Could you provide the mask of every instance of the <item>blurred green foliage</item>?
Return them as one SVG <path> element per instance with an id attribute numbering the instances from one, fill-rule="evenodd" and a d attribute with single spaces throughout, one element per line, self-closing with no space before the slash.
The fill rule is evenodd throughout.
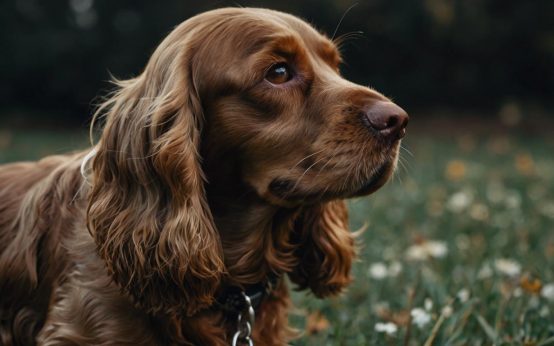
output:
<path id="1" fill-rule="evenodd" d="M 348 40 L 343 49 L 345 60 L 343 74 L 354 81 L 373 86 L 408 109 L 446 107 L 495 109 L 508 100 L 544 106 L 552 106 L 554 91 L 554 2 L 549 0 L 426 0 L 422 1 L 402 0 L 308 0 L 284 2 L 274 0 L 256 1 L 200 1 L 168 0 L 163 2 L 145 1 L 71 0 L 67 1 L 5 0 L 0 3 L 0 71 L 0 121 L 23 114 L 32 114 L 38 123 L 57 124 L 83 124 L 90 116 L 92 99 L 108 90 L 109 72 L 122 79 L 139 73 L 156 46 L 175 25 L 200 12 L 224 6 L 253 6 L 274 8 L 295 14 L 307 20 L 331 36 L 341 17 L 351 5 L 357 4 L 347 15 L 337 31 L 337 36 L 360 31 L 364 33 Z"/>

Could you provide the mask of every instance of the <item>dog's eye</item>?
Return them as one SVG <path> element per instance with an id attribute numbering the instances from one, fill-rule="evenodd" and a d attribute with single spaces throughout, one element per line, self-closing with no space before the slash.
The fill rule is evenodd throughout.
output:
<path id="1" fill-rule="evenodd" d="M 280 64 L 273 65 L 268 71 L 265 78 L 273 84 L 282 84 L 291 80 L 293 76 L 292 72 L 290 68 L 287 64 L 283 63 L 278 63 Z"/>

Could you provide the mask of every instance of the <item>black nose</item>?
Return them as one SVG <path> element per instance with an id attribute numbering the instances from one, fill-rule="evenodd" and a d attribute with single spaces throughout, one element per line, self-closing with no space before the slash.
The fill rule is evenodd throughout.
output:
<path id="1" fill-rule="evenodd" d="M 366 112 L 366 116 L 369 123 L 369 126 L 386 138 L 393 140 L 399 139 L 404 137 L 409 118 L 408 114 L 401 108 L 392 102 L 380 101 L 376 101 Z"/>

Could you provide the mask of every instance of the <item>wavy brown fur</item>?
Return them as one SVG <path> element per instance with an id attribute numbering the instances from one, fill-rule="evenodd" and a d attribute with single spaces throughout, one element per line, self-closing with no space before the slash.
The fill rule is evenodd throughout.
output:
<path id="1" fill-rule="evenodd" d="M 332 42 L 302 21 L 290 15 L 263 9 L 222 9 L 202 14 L 179 25 L 157 48 L 143 73 L 134 79 L 118 82 L 116 90 L 99 109 L 96 118 L 105 122 L 94 158 L 86 166 L 86 180 L 79 171 L 85 153 L 48 157 L 38 162 L 9 164 L 0 167 L 0 345 L 105 345 L 122 344 L 145 345 L 227 345 L 235 329 L 236 317 L 222 312 L 213 305 L 215 297 L 229 286 L 242 286 L 266 281 L 269 275 L 289 275 L 292 282 L 320 297 L 339 294 L 351 280 L 350 271 L 355 252 L 343 198 L 370 193 L 384 184 L 395 167 L 399 141 L 387 143 L 374 136 L 359 120 L 358 114 L 374 102 L 388 100 L 375 91 L 346 81 L 337 73 L 340 56 Z M 283 279 L 257 310 L 253 337 L 256 345 L 283 345 L 293 336 L 287 326 L 288 288 Z M 273 64 L 285 61 L 294 72 L 293 80 L 276 86 L 263 78 Z"/>

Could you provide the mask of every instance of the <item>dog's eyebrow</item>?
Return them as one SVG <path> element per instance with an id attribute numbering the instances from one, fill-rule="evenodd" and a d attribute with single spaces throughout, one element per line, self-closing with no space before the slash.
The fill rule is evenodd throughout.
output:
<path id="1" fill-rule="evenodd" d="M 304 49 L 299 39 L 291 35 L 290 36 L 281 36 L 273 38 L 270 43 L 269 46 L 272 52 L 283 56 L 288 57 L 294 56 L 300 53 L 303 53 Z"/>
<path id="2" fill-rule="evenodd" d="M 342 62 L 342 58 L 338 50 L 335 45 L 328 41 L 324 41 L 318 44 L 317 52 L 320 57 L 330 65 L 335 68 Z"/>
<path id="3" fill-rule="evenodd" d="M 246 55 L 250 55 L 267 53 L 281 55 L 285 57 L 289 57 L 294 56 L 300 52 L 304 51 L 303 45 L 301 39 L 292 35 L 267 35 L 261 36 L 249 42 L 249 48 L 245 50 Z"/>

